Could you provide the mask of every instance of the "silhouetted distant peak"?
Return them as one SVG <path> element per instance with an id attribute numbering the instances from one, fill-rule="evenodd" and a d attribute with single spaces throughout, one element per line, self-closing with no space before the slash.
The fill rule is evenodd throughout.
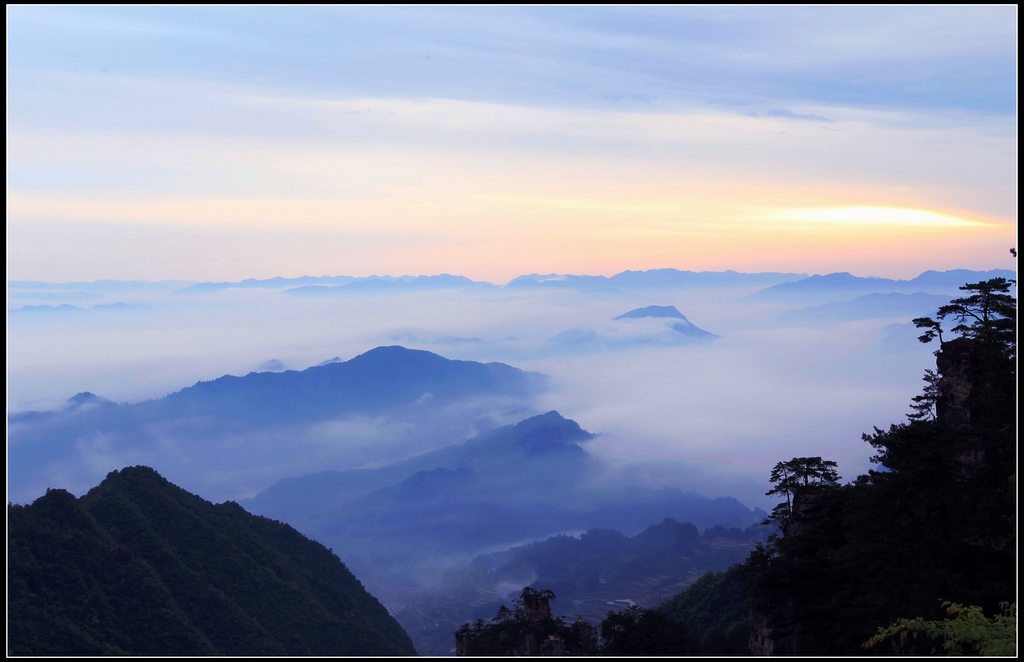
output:
<path id="1" fill-rule="evenodd" d="M 201 382 L 165 397 L 160 404 L 166 416 L 208 414 L 228 417 L 249 422 L 321 420 L 347 412 L 376 410 L 415 403 L 423 397 L 446 399 L 499 395 L 526 397 L 544 386 L 544 376 L 522 371 L 506 364 L 451 360 L 431 352 L 394 345 L 377 347 L 346 361 L 332 362 L 298 371 L 256 372 L 240 377 L 226 375 L 211 381 Z"/>
<path id="2" fill-rule="evenodd" d="M 113 404 L 111 401 L 100 397 L 90 392 L 80 392 L 67 400 L 65 408 L 69 410 L 73 410 Z"/>
<path id="3" fill-rule="evenodd" d="M 258 371 L 263 372 L 280 372 L 287 369 L 285 364 L 280 359 L 271 359 L 266 361 L 258 366 Z"/>
<path id="4" fill-rule="evenodd" d="M 674 306 L 663 306 L 653 305 L 642 308 L 635 309 L 614 318 L 615 321 L 633 319 L 646 319 L 650 318 L 669 319 L 675 319 L 680 321 L 671 325 L 672 330 L 684 336 L 691 341 L 709 341 L 718 337 L 717 335 L 699 328 L 691 322 Z"/>
<path id="5" fill-rule="evenodd" d="M 112 491 L 127 494 L 134 494 L 142 492 L 155 493 L 159 492 L 168 493 L 186 493 L 183 489 L 171 483 L 151 467 L 139 465 L 127 467 L 119 470 L 111 470 L 103 480 L 89 491 L 93 497 L 100 493 L 108 494 Z"/>
<path id="6" fill-rule="evenodd" d="M 654 305 L 636 309 L 613 318 L 616 320 L 642 318 L 673 318 L 686 320 L 686 317 L 673 306 L 663 306 Z"/>
<path id="7" fill-rule="evenodd" d="M 553 410 L 527 419 L 512 426 L 519 446 L 530 447 L 574 445 L 577 441 L 584 441 L 592 438 L 596 435 L 581 428 L 578 423 L 565 417 Z"/>
<path id="8" fill-rule="evenodd" d="M 545 413 L 534 416 L 524 420 L 514 425 L 517 430 L 524 431 L 537 428 L 557 426 L 562 429 L 572 430 L 588 438 L 593 437 L 593 434 L 582 429 L 575 421 L 565 418 L 557 410 L 552 410 Z"/>
<path id="9" fill-rule="evenodd" d="M 410 349 L 400 345 L 387 345 L 385 346 L 379 346 L 356 356 L 353 360 L 364 360 L 384 358 L 393 358 L 397 357 L 406 358 L 415 356 L 423 358 L 429 356 L 438 358 L 444 360 L 448 360 L 436 354 L 425 350 Z"/>
<path id="10" fill-rule="evenodd" d="M 424 350 L 411 349 L 400 345 L 391 345 L 389 346 L 380 346 L 356 356 L 347 362 L 353 366 L 365 366 L 369 364 L 376 364 L 382 367 L 400 364 L 406 365 L 410 370 L 414 367 L 419 368 L 430 365 L 438 366 L 456 362 L 432 352 Z"/>
<path id="11" fill-rule="evenodd" d="M 119 470 L 115 469 L 108 473 L 107 476 L 100 484 L 113 484 L 121 481 L 138 480 L 154 480 L 171 487 L 171 483 L 164 478 L 154 469 L 150 467 L 142 465 L 124 467 Z"/>

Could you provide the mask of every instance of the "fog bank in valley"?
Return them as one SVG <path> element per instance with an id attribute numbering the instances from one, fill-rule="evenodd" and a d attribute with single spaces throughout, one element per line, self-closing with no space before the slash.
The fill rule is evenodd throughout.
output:
<path id="1" fill-rule="evenodd" d="M 551 376 L 548 389 L 533 397 L 532 412 L 556 410 L 598 436 L 586 448 L 606 466 L 609 481 L 637 481 L 653 487 L 663 483 L 710 496 L 733 496 L 750 506 L 766 507 L 767 476 L 774 462 L 800 455 L 819 455 L 837 460 L 844 478 L 851 479 L 869 467 L 870 450 L 859 435 L 903 419 L 932 359 L 930 348 L 916 342 L 908 315 L 838 321 L 786 315 L 806 307 L 799 302 L 767 303 L 749 297 L 762 287 L 517 289 L 480 285 L 458 289 L 338 292 L 316 297 L 295 296 L 284 288 L 226 288 L 203 294 L 183 293 L 178 285 L 116 288 L 98 283 L 45 288 L 14 284 L 8 306 L 8 405 L 10 413 L 58 408 L 70 397 L 84 390 L 116 402 L 136 402 L 160 397 L 200 381 L 274 368 L 299 370 L 335 359 L 346 360 L 381 345 L 399 345 L 434 352 L 450 359 L 498 361 Z M 218 458 L 219 498 L 242 498 L 280 478 L 318 470 L 371 466 L 418 452 L 417 434 L 408 422 L 353 417 L 306 430 L 301 454 L 255 481 L 235 479 L 229 456 Z M 694 325 L 720 337 L 706 344 L 674 337 L 662 319 L 613 319 L 629 311 L 651 305 L 675 307 Z M 145 459 L 160 471 L 161 457 L 119 456 L 99 444 L 85 455 L 90 473 L 100 474 Z M 551 340 L 569 330 L 608 341 L 576 347 Z M 268 434 L 252 448 L 297 442 Z M 465 439 L 422 440 L 422 451 Z M 189 475 L 164 474 L 189 490 Z M 81 476 L 83 484 L 62 486 L 80 490 L 97 482 Z M 19 494 L 10 497 L 24 501 L 39 495 Z"/>

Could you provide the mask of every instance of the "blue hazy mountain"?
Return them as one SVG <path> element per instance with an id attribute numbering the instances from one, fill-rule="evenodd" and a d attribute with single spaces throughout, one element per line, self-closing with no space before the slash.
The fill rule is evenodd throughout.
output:
<path id="1" fill-rule="evenodd" d="M 518 289 L 531 288 L 608 290 L 621 290 L 678 287 L 746 287 L 767 286 L 806 278 L 806 274 L 763 272 L 750 274 L 730 270 L 722 272 L 697 272 L 672 269 L 656 269 L 643 271 L 625 271 L 611 277 L 580 275 L 548 274 L 532 274 L 519 276 L 508 283 L 506 287 Z"/>
<path id="2" fill-rule="evenodd" d="M 310 285 L 318 285 L 333 286 L 347 284 L 357 279 L 350 276 L 304 276 L 292 278 L 287 278 L 278 276 L 270 279 L 248 279 L 232 282 L 204 282 L 192 284 L 177 291 L 178 294 L 212 294 L 227 289 L 237 288 L 242 289 L 281 289 Z"/>
<path id="3" fill-rule="evenodd" d="M 69 304 L 39 304 L 37 305 L 26 305 L 16 308 L 7 310 L 9 314 L 22 315 L 52 315 L 56 314 L 63 315 L 84 313 L 87 309 L 82 307 Z"/>
<path id="4" fill-rule="evenodd" d="M 456 471 L 471 467 L 477 472 L 502 474 L 508 463 L 515 464 L 531 458 L 549 458 L 557 455 L 572 454 L 581 459 L 584 455 L 579 443 L 591 439 L 594 435 L 581 429 L 578 424 L 552 411 L 511 425 L 503 426 L 469 440 L 373 469 L 319 472 L 306 476 L 283 479 L 244 503 L 256 512 L 308 522 L 321 519 L 323 512 L 333 511 L 339 504 L 365 497 L 376 491 L 400 484 L 418 475 L 438 471 Z M 505 478 L 498 475 L 498 482 L 504 482 Z"/>
<path id="5" fill-rule="evenodd" d="M 671 488 L 648 488 L 611 479 L 606 468 L 586 451 L 586 442 L 594 436 L 553 410 L 442 449 L 372 469 L 338 472 L 324 472 L 283 480 L 242 504 L 253 512 L 286 521 L 338 551 L 363 580 L 393 595 L 414 580 L 417 567 L 442 559 L 467 558 L 480 551 L 565 532 L 604 526 L 633 534 L 648 523 L 674 517 L 701 526 L 746 526 L 757 520 L 757 515 L 732 498 L 713 499 Z"/>
<path id="6" fill-rule="evenodd" d="M 106 279 L 86 282 L 64 282 L 26 281 L 16 280 L 7 282 L 8 292 L 20 293 L 18 298 L 26 298 L 24 295 L 33 291 L 47 291 L 55 293 L 62 293 L 80 296 L 84 293 L 113 293 L 144 292 L 156 294 L 171 292 L 187 285 L 187 281 L 142 281 L 136 280 L 126 281 Z"/>
<path id="7" fill-rule="evenodd" d="M 103 295 L 96 292 L 71 290 L 54 290 L 49 288 L 39 289 L 21 289 L 8 287 L 8 301 L 26 300 L 45 301 L 51 300 L 66 301 L 86 301 L 103 299 Z"/>
<path id="8" fill-rule="evenodd" d="M 463 276 L 442 274 L 433 276 L 375 276 L 363 277 L 341 276 L 305 276 L 292 278 L 278 277 L 267 279 L 249 279 L 233 282 L 208 282 L 196 283 L 178 290 L 178 294 L 213 294 L 228 289 L 269 289 L 282 291 L 290 295 L 310 297 L 345 295 L 355 293 L 388 293 L 450 289 L 462 289 L 478 287 L 495 287 L 489 283 L 474 281 Z"/>
<path id="9" fill-rule="evenodd" d="M 945 272 L 927 271 L 914 279 L 906 280 L 858 277 L 845 272 L 811 276 L 800 280 L 772 285 L 750 296 L 750 300 L 760 302 L 818 304 L 848 299 L 869 294 L 901 293 L 906 294 L 918 293 L 959 295 L 959 286 L 969 282 L 977 282 L 998 277 L 1010 279 L 1017 278 L 1014 271 L 1002 269 L 985 271 L 955 270 Z"/>
<path id="10" fill-rule="evenodd" d="M 258 366 L 257 372 L 281 372 L 287 369 L 287 367 L 280 359 L 271 359 L 264 362 Z"/>
<path id="11" fill-rule="evenodd" d="M 109 304 L 117 304 L 120 297 L 160 297 L 171 293 L 189 283 L 185 281 L 132 281 L 99 280 L 86 282 L 7 281 L 7 293 L 9 312 L 27 313 L 43 311 L 39 306 L 14 308 L 10 305 L 14 302 L 24 302 L 30 304 L 77 304 L 82 302 L 93 301 Z M 91 307 L 92 310 L 110 310 L 101 305 Z"/>
<path id="12" fill-rule="evenodd" d="M 330 363 L 296 371 L 250 373 L 242 377 L 226 375 L 214 380 L 201 382 L 158 400 L 127 407 L 141 407 L 171 416 L 214 414 L 221 417 L 260 423 L 299 420 L 317 420 L 356 410 L 371 413 L 400 405 L 412 405 L 425 395 L 436 405 L 471 395 L 507 395 L 526 399 L 544 385 L 544 378 L 536 373 L 528 373 L 502 363 L 484 363 L 450 360 L 430 352 L 394 346 L 376 348 L 347 361 Z"/>
<path id="13" fill-rule="evenodd" d="M 614 318 L 611 322 L 591 327 L 574 327 L 558 334 L 550 339 L 549 344 L 564 351 L 579 352 L 612 351 L 645 346 L 662 345 L 703 344 L 719 337 L 715 334 L 704 330 L 693 324 L 674 306 L 653 305 L 632 310 Z"/>
<path id="14" fill-rule="evenodd" d="M 19 317 L 25 315 L 32 317 L 39 315 L 64 314 L 73 314 L 94 312 L 99 313 L 111 313 L 132 312 L 149 309 L 147 305 L 139 304 L 129 304 L 121 302 L 104 304 L 96 304 L 88 308 L 69 304 L 45 304 L 27 305 L 17 308 L 8 309 L 8 313 Z"/>
<path id="15" fill-rule="evenodd" d="M 339 285 L 306 285 L 284 290 L 284 294 L 306 297 L 321 297 L 342 296 L 352 294 L 386 294 L 425 291 L 494 288 L 493 284 L 471 280 L 463 276 L 443 274 L 432 276 L 403 276 L 399 277 L 381 276 L 353 279 L 350 283 Z"/>
<path id="16" fill-rule="evenodd" d="M 152 464 L 173 475 L 186 477 L 218 498 L 233 498 L 285 476 L 312 472 L 325 466 L 350 466 L 404 457 L 449 443 L 453 435 L 476 434 L 530 413 L 530 398 L 545 387 L 546 377 L 501 364 L 450 360 L 429 352 L 395 346 L 379 347 L 347 361 L 327 363 L 300 371 L 261 372 L 200 382 L 159 399 L 133 404 L 114 404 L 87 393 L 73 397 L 63 409 L 53 412 L 26 412 L 8 417 L 9 497 L 16 501 L 33 499 L 62 475 L 65 487 L 82 489 L 110 470 L 132 462 Z M 217 469 L 223 466 L 233 468 L 229 475 Z"/>
<path id="17" fill-rule="evenodd" d="M 674 306 L 664 306 L 652 305 L 646 307 L 635 309 L 614 318 L 614 320 L 650 318 L 670 318 L 688 321 L 683 314 L 678 311 Z"/>
<path id="18" fill-rule="evenodd" d="M 902 318 L 908 320 L 918 317 L 931 315 L 940 307 L 949 303 L 950 299 L 949 295 L 939 295 L 920 292 L 912 294 L 891 293 L 866 295 L 847 301 L 831 302 L 819 305 L 806 307 L 784 313 L 781 318 L 788 321 L 821 323 L 870 319 L 889 319 Z"/>
<path id="19" fill-rule="evenodd" d="M 669 324 L 669 328 L 690 340 L 699 341 L 707 341 L 718 337 L 717 335 L 706 331 L 694 325 L 681 313 L 673 306 L 661 306 L 653 305 L 627 312 L 614 318 L 614 320 L 651 319 L 662 319 L 679 320 Z"/>

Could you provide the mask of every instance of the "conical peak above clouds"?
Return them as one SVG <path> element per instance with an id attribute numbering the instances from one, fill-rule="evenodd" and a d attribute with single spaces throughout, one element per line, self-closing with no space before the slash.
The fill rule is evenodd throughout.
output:
<path id="1" fill-rule="evenodd" d="M 98 396 L 91 392 L 85 391 L 76 394 L 67 400 L 66 405 L 67 408 L 78 408 L 91 405 L 108 404 L 113 404 L 108 400 Z"/>
<path id="2" fill-rule="evenodd" d="M 688 341 L 709 341 L 719 337 L 718 335 L 704 330 L 691 323 L 675 306 L 668 306 L 653 305 L 636 309 L 615 317 L 613 321 L 654 319 L 659 320 L 679 320 L 669 324 L 668 328 L 673 332 L 682 335 Z"/>
<path id="3" fill-rule="evenodd" d="M 669 305 L 652 305 L 635 309 L 592 327 L 574 327 L 554 336 L 548 343 L 564 350 L 591 352 L 628 349 L 640 346 L 661 346 L 702 343 L 717 339 L 718 335 L 701 329 L 689 321 L 676 307 Z"/>
<path id="4" fill-rule="evenodd" d="M 663 306 L 654 305 L 636 309 L 613 318 L 616 320 L 643 318 L 674 318 L 683 320 L 688 322 L 685 316 L 681 313 L 673 306 Z"/>

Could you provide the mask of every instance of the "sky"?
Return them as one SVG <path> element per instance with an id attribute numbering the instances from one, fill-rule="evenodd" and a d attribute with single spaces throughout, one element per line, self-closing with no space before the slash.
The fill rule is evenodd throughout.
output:
<path id="1" fill-rule="evenodd" d="M 7 11 L 7 279 L 81 282 L 99 279 L 237 280 L 278 276 L 454 273 L 501 284 L 523 273 L 613 274 L 629 269 L 776 271 L 913 278 L 923 270 L 1015 268 L 1017 181 L 1017 7 L 1001 5 L 948 7 L 142 7 L 8 6 Z"/>

